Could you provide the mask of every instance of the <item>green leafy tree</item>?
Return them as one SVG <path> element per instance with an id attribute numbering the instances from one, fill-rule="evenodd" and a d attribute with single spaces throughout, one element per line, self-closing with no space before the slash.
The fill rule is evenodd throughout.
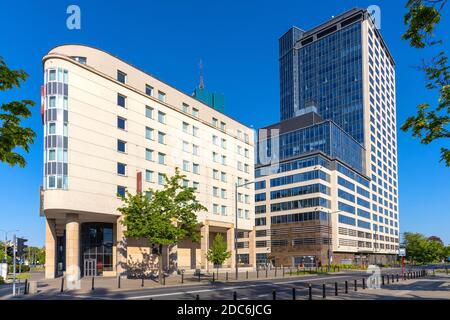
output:
<path id="1" fill-rule="evenodd" d="M 231 257 L 231 251 L 227 251 L 227 244 L 224 240 L 222 235 L 219 233 L 217 233 L 211 246 L 209 250 L 207 251 L 206 258 L 209 262 L 213 263 L 216 268 L 218 273 L 218 269 L 225 261 L 225 260 Z"/>
<path id="2" fill-rule="evenodd" d="M 123 217 L 121 222 L 126 228 L 124 235 L 127 237 L 148 239 L 149 245 L 158 247 L 157 253 L 159 258 L 159 279 L 162 283 L 162 274 L 163 270 L 162 259 L 163 248 L 176 243 L 187 237 L 196 243 L 200 239 L 199 226 L 197 219 L 197 212 L 208 210 L 200 204 L 196 197 L 194 188 L 182 186 L 181 183 L 185 176 L 180 174 L 179 169 L 176 168 L 175 176 L 169 177 L 164 174 L 165 182 L 163 190 L 155 190 L 149 189 L 152 195 L 151 200 L 143 193 L 137 193 L 135 196 L 127 192 L 125 197 L 121 198 L 125 205 L 117 210 L 122 213 Z"/>
<path id="3" fill-rule="evenodd" d="M 8 164 L 12 166 L 18 165 L 25 168 L 26 162 L 23 156 L 17 152 L 17 148 L 22 148 L 25 152 L 29 153 L 29 146 L 34 143 L 35 133 L 31 128 L 21 127 L 21 120 L 31 116 L 30 107 L 34 105 L 34 102 L 30 100 L 23 100 L 19 101 L 13 101 L 0 105 L 0 161 Z M 0 57 L 0 91 L 9 90 L 15 88 L 20 88 L 21 82 L 24 82 L 28 76 L 26 72 L 22 70 L 12 70 L 8 68 L 2 57 Z"/>
<path id="4" fill-rule="evenodd" d="M 433 237 L 428 238 L 421 234 L 417 233 L 405 232 L 403 237 L 405 242 L 403 244 L 406 249 L 406 257 L 410 262 L 415 263 L 424 263 L 441 262 L 446 258 L 447 254 L 447 249 L 440 240 L 439 242 Z"/>
<path id="5" fill-rule="evenodd" d="M 407 118 L 401 128 L 404 132 L 411 130 L 414 137 L 419 138 L 422 144 L 429 144 L 435 140 L 450 138 L 449 124 L 450 122 L 450 67 L 446 51 L 441 51 L 428 62 L 424 62 L 420 69 L 425 73 L 427 80 L 426 88 L 437 92 L 438 98 L 436 106 L 432 106 L 428 103 L 422 103 L 417 106 L 417 115 Z M 404 21 L 408 28 L 402 38 L 409 41 L 411 46 L 418 49 L 431 48 L 436 48 L 443 45 L 443 41 L 436 38 L 434 32 L 437 26 L 441 21 L 443 10 L 448 0 L 408 0 L 406 6 L 409 10 L 404 17 Z M 445 162 L 446 166 L 450 166 L 450 149 L 443 147 L 441 149 L 441 161 Z"/>

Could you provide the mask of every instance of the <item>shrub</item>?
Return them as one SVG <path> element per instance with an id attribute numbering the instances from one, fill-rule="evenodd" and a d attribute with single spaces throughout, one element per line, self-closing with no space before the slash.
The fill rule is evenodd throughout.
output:
<path id="1" fill-rule="evenodd" d="M 4 280 L 2 276 L 0 276 L 0 284 L 4 284 Z"/>

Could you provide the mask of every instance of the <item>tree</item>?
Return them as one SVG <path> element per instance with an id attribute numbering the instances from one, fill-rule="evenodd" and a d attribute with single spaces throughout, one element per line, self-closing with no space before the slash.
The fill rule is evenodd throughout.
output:
<path id="1" fill-rule="evenodd" d="M 227 251 L 227 245 L 223 238 L 223 236 L 219 233 L 217 233 L 212 244 L 211 248 L 207 251 L 206 258 L 209 262 L 213 263 L 216 268 L 217 268 L 217 272 L 218 272 L 219 265 L 220 267 L 225 261 L 225 260 L 231 257 L 231 251 Z"/>
<path id="2" fill-rule="evenodd" d="M 404 131 L 412 130 L 413 137 L 420 138 L 421 144 L 428 144 L 439 139 L 443 139 L 450 138 L 450 132 L 448 127 L 450 122 L 450 66 L 448 63 L 448 57 L 445 51 L 440 51 L 429 63 L 424 63 L 420 69 L 425 73 L 427 80 L 426 88 L 430 90 L 436 90 L 439 96 L 436 107 L 432 107 L 429 103 L 422 103 L 417 106 L 417 114 L 406 119 L 401 128 Z M 409 41 L 412 48 L 422 49 L 443 45 L 443 41 L 435 38 L 434 32 L 441 19 L 443 10 L 448 0 L 408 0 L 406 6 L 409 10 L 404 17 L 404 22 L 408 27 L 402 38 Z M 441 151 L 441 161 L 445 162 L 446 166 L 450 166 L 450 150 L 442 146 Z"/>
<path id="3" fill-rule="evenodd" d="M 413 263 L 426 263 L 439 262 L 445 259 L 447 255 L 447 250 L 443 243 L 435 239 L 439 237 L 430 237 L 428 238 L 421 234 L 417 233 L 405 232 L 403 238 L 405 239 L 403 244 L 406 249 L 406 254 L 407 259 Z"/>
<path id="4" fill-rule="evenodd" d="M 199 226 L 196 213 L 207 210 L 204 206 L 199 203 L 196 197 L 194 188 L 182 186 L 180 183 L 186 176 L 180 174 L 177 167 L 174 176 L 170 177 L 164 174 L 165 184 L 163 190 L 155 190 L 149 189 L 152 195 L 151 200 L 143 193 L 138 193 L 134 196 L 128 192 L 122 199 L 125 205 L 117 210 L 122 213 L 123 217 L 121 222 L 126 228 L 125 237 L 144 238 L 148 240 L 150 246 L 156 246 L 159 263 L 159 281 L 162 282 L 162 274 L 163 270 L 162 259 L 163 248 L 176 243 L 188 236 L 194 243 L 200 239 Z"/>
<path id="5" fill-rule="evenodd" d="M 26 162 L 23 156 L 17 152 L 17 148 L 22 148 L 25 152 L 29 153 L 29 146 L 34 143 L 35 133 L 31 128 L 21 127 L 21 120 L 30 117 L 31 113 L 29 107 L 33 106 L 34 102 L 30 100 L 23 100 L 19 101 L 14 101 L 0 105 L 0 161 L 8 164 L 12 166 L 18 165 L 25 168 Z M 10 90 L 15 87 L 20 88 L 21 82 L 24 82 L 28 76 L 26 72 L 22 70 L 10 70 L 7 66 L 2 57 L 0 57 L 0 91 Z"/>

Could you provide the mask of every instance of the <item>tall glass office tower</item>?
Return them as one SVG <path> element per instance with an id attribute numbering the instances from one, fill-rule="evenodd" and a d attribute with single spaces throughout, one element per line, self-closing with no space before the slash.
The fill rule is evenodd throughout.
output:
<path id="1" fill-rule="evenodd" d="M 287 31 L 279 40 L 280 86 L 280 128 L 289 127 L 290 133 L 280 133 L 280 168 L 289 167 L 290 174 L 301 175 L 304 170 L 318 170 L 317 162 L 303 161 L 306 165 L 292 167 L 282 163 L 300 163 L 302 158 L 311 157 L 314 150 L 321 151 L 321 156 L 331 165 L 321 167 L 329 176 L 329 180 L 320 182 L 330 189 L 321 196 L 328 201 L 326 206 L 311 204 L 307 211 L 328 213 L 328 218 L 319 217 L 315 235 L 306 236 L 297 230 L 308 230 L 303 222 L 289 220 L 294 211 L 285 212 L 285 218 L 279 217 L 280 213 L 262 209 L 262 205 L 278 208 L 279 193 L 285 197 L 304 196 L 304 189 L 313 190 L 299 178 L 285 190 L 275 190 L 271 179 L 280 178 L 280 171 L 263 177 L 265 164 L 258 163 L 256 168 L 257 176 L 261 181 L 259 192 L 276 195 L 263 203 L 264 196 L 258 196 L 256 214 L 267 214 L 266 220 L 257 221 L 257 225 L 265 223 L 267 233 L 257 231 L 257 237 L 265 235 L 266 249 L 260 241 L 261 254 L 256 260 L 262 261 L 262 250 L 270 251 L 276 263 L 295 263 L 317 261 L 326 262 L 328 256 L 322 252 L 330 245 L 331 259 L 336 263 L 357 260 L 362 263 L 375 263 L 393 259 L 397 253 L 399 242 L 398 184 L 396 118 L 395 63 L 380 33 L 367 10 L 361 9 L 352 9 L 308 31 L 294 27 Z M 330 126 L 337 132 L 344 132 L 352 138 L 347 144 L 336 140 L 344 134 L 327 136 L 327 141 L 314 136 L 315 132 L 322 132 L 320 128 Z M 311 123 L 304 127 L 293 127 L 291 120 L 306 116 L 312 112 L 317 113 L 326 123 Z M 285 230 L 273 230 L 278 227 L 269 224 L 274 221 L 286 221 Z M 290 235 L 299 232 L 297 236 L 281 239 L 283 232 Z M 329 144 L 336 147 L 329 149 L 323 148 Z M 289 149 L 282 149 L 287 145 Z"/>

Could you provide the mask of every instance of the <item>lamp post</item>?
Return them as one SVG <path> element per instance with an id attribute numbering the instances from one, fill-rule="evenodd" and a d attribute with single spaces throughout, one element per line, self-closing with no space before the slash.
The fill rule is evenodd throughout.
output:
<path id="1" fill-rule="evenodd" d="M 250 181 L 252 182 L 247 182 L 243 184 L 235 183 L 235 225 L 234 238 L 235 258 L 235 264 L 236 280 L 238 277 L 238 250 L 237 246 L 238 234 L 238 188 L 247 186 L 248 185 L 255 183 L 257 181 Z"/>

